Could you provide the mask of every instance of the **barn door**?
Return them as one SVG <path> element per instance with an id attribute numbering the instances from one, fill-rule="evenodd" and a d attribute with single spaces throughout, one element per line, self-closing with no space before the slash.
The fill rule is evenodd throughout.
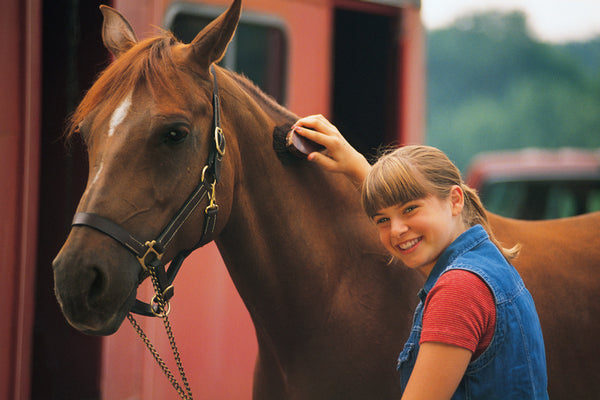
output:
<path id="1" fill-rule="evenodd" d="M 364 154 L 371 154 L 380 144 L 394 141 L 397 136 L 397 113 L 399 96 L 396 89 L 399 74 L 397 33 L 401 10 L 395 7 L 388 7 L 360 2 L 343 1 L 336 9 L 334 14 L 333 57 L 332 119 L 351 144 Z"/>

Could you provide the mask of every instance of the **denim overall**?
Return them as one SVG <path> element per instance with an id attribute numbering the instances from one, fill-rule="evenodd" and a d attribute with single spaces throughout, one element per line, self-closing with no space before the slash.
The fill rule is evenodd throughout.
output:
<path id="1" fill-rule="evenodd" d="M 398 360 L 398 368 L 401 378 L 402 390 L 406 387 L 417 357 L 422 326 L 423 308 L 427 295 L 442 273 L 452 269 L 466 270 L 476 274 L 487 283 L 493 293 L 496 309 L 496 320 L 494 336 L 487 349 L 476 359 L 470 363 L 452 399 L 519 399 L 548 399 L 546 363 L 543 339 L 540 324 L 532 297 L 515 269 L 507 262 L 494 244 L 490 241 L 486 231 L 480 225 L 476 225 L 459 236 L 442 254 L 430 274 L 423 288 L 419 293 L 420 301 L 415 312 L 413 326 L 410 336 Z"/>

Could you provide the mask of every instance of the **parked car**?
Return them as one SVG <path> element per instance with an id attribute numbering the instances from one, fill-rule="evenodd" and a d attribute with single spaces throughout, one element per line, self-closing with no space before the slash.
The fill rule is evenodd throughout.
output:
<path id="1" fill-rule="evenodd" d="M 515 151 L 502 151 L 482 153 L 476 156 L 467 170 L 465 180 L 468 185 L 478 190 L 484 204 L 489 211 L 503 216 L 522 219 L 534 220 L 566 217 L 600 210 L 600 149 L 590 150 L 567 148 L 548 150 L 529 148 Z"/>

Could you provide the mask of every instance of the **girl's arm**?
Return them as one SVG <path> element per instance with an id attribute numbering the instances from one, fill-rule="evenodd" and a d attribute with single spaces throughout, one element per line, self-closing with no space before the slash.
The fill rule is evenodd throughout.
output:
<path id="1" fill-rule="evenodd" d="M 308 155 L 308 160 L 316 163 L 326 170 L 333 172 L 342 173 L 348 177 L 355 185 L 360 186 L 367 175 L 371 167 L 365 157 L 353 148 L 345 139 L 334 125 L 321 115 L 308 116 L 297 121 L 293 128 L 296 133 L 325 147 L 327 149 L 322 152 L 313 152 Z"/>
<path id="2" fill-rule="evenodd" d="M 416 362 L 401 400 L 431 400 L 450 399 L 456 390 L 462 378 L 471 359 L 472 353 L 470 350 L 460 347 L 437 342 L 426 342 L 421 344 L 418 353 Z"/>

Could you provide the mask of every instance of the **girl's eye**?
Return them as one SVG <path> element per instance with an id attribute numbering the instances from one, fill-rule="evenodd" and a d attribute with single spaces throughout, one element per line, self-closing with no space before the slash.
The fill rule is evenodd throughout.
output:
<path id="1" fill-rule="evenodd" d="M 188 134 L 188 130 L 184 128 L 179 127 L 177 128 L 173 128 L 167 131 L 164 137 L 164 139 L 165 143 L 172 144 L 178 144 L 184 141 L 186 138 Z"/>
<path id="2" fill-rule="evenodd" d="M 407 206 L 404 210 L 404 213 L 407 214 L 415 210 L 418 207 L 415 205 L 409 205 L 411 206 Z"/>
<path id="3" fill-rule="evenodd" d="M 389 218 L 385 217 L 379 217 L 374 219 L 374 223 L 377 225 L 379 225 L 389 221 Z"/>

